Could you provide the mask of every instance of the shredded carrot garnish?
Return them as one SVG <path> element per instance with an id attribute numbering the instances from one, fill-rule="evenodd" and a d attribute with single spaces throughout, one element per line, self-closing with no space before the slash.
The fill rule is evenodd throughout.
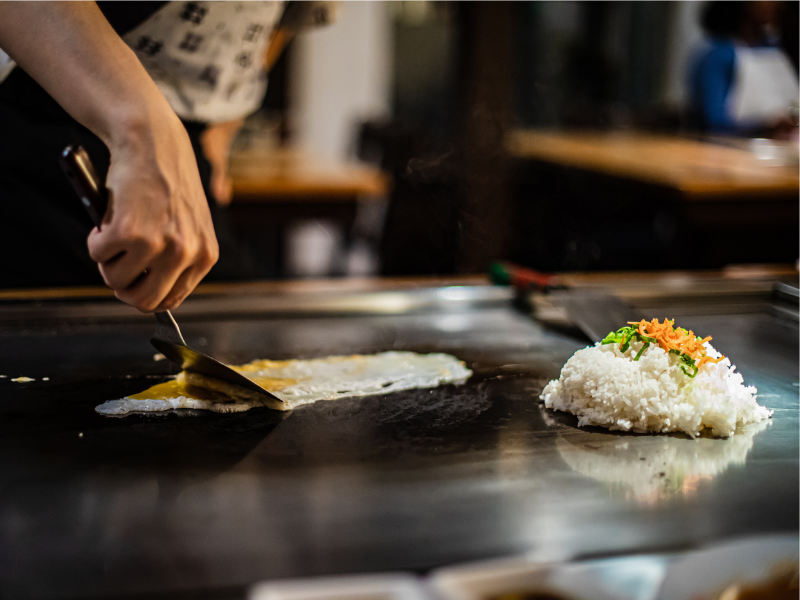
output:
<path id="1" fill-rule="evenodd" d="M 627 324 L 637 326 L 637 331 L 640 335 L 655 339 L 665 351 L 673 350 L 686 355 L 695 360 L 699 361 L 698 367 L 707 362 L 719 362 L 725 357 L 715 358 L 706 356 L 705 343 L 711 340 L 711 336 L 701 339 L 692 331 L 674 327 L 674 320 L 665 319 L 661 324 L 657 318 L 649 322 L 643 319 L 639 322 L 631 322 Z"/>
<path id="2" fill-rule="evenodd" d="M 708 356 L 704 356 L 697 360 L 697 364 L 698 368 L 702 367 L 705 363 L 709 362 L 714 363 L 718 363 L 726 357 L 721 355 L 719 358 L 713 358 Z"/>
<path id="3" fill-rule="evenodd" d="M 707 356 L 704 344 L 712 339 L 710 336 L 702 339 L 695 335 L 693 331 L 675 327 L 674 320 L 665 319 L 663 323 L 656 319 L 651 321 L 629 322 L 630 327 L 624 327 L 616 332 L 608 333 L 602 344 L 619 343 L 621 351 L 625 352 L 635 340 L 644 344 L 633 360 L 637 362 L 642 354 L 650 344 L 657 344 L 665 351 L 675 353 L 681 357 L 681 367 L 688 376 L 693 377 L 703 365 L 710 362 L 717 363 L 726 357 L 714 358 Z"/>

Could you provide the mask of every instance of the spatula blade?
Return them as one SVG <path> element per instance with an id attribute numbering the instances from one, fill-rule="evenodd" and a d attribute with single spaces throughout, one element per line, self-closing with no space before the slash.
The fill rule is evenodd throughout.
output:
<path id="1" fill-rule="evenodd" d="M 151 340 L 152 345 L 171 361 L 183 370 L 197 373 L 216 378 L 266 396 L 273 400 L 283 404 L 283 401 L 253 381 L 221 362 L 189 347 L 167 341 L 154 336 Z"/>
<path id="2" fill-rule="evenodd" d="M 576 326 L 594 342 L 600 341 L 610 332 L 615 331 L 629 322 L 640 321 L 643 317 L 639 312 L 615 296 L 600 292 L 578 292 L 570 289 L 570 291 L 554 293 L 550 299 L 554 305 L 558 305 L 565 309 L 570 321 Z"/>

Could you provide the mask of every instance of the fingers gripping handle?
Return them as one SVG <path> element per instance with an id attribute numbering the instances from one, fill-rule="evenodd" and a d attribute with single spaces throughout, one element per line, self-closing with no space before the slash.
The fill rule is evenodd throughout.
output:
<path id="1" fill-rule="evenodd" d="M 79 145 L 70 145 L 63 150 L 60 159 L 61 165 L 71 183 L 81 200 L 92 220 L 99 230 L 108 206 L 108 191 L 103 181 L 101 181 L 87 152 Z M 156 313 L 156 317 L 159 322 L 159 330 L 163 330 L 163 335 L 173 343 L 185 344 L 177 324 L 170 313 L 167 311 L 163 313 Z"/>
<path id="2" fill-rule="evenodd" d="M 98 176 L 87 152 L 80 145 L 71 145 L 63 150 L 60 159 L 61 165 L 67 176 L 97 228 L 100 229 L 102 221 L 108 206 L 108 192 L 105 185 Z"/>

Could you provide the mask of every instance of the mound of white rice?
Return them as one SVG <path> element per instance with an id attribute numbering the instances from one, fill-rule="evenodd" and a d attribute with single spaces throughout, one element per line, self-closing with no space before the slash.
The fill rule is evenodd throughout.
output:
<path id="1" fill-rule="evenodd" d="M 625 353 L 620 351 L 619 344 L 595 345 L 578 351 L 566 363 L 559 378 L 550 382 L 544 389 L 540 397 L 548 408 L 569 412 L 577 416 L 579 426 L 592 425 L 634 432 L 682 432 L 695 437 L 705 428 L 709 428 L 714 436 L 726 437 L 734 434 L 736 427 L 769 418 L 773 412 L 757 404 L 755 386 L 744 386 L 742 377 L 726 357 L 718 363 L 705 363 L 693 379 L 682 371 L 679 357 L 652 343 L 635 363 L 634 358 L 642 346 L 642 342 L 633 342 Z M 709 356 L 717 358 L 721 355 L 707 342 L 705 346 Z"/>

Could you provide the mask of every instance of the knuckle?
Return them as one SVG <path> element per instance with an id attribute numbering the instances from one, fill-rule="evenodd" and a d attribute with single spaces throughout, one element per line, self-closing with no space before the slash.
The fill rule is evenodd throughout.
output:
<path id="1" fill-rule="evenodd" d="M 142 252 L 150 255 L 156 254 L 161 250 L 160 245 L 155 237 L 144 234 L 138 234 L 132 239 L 132 243 Z"/>
<path id="2" fill-rule="evenodd" d="M 190 255 L 190 248 L 186 241 L 180 237 L 176 237 L 171 240 L 169 244 L 169 253 L 180 262 Z"/>
<path id="3" fill-rule="evenodd" d="M 141 229 L 141 228 L 130 223 L 123 223 L 113 231 L 114 236 L 121 241 L 124 246 L 136 254 L 150 253 L 151 254 L 156 253 L 159 249 L 158 238 L 153 232 Z"/>
<path id="4" fill-rule="evenodd" d="M 204 266 L 209 269 L 215 264 L 216 264 L 219 258 L 219 245 L 215 239 L 213 242 L 206 245 L 204 255 Z"/>
<path id="5" fill-rule="evenodd" d="M 216 260 L 211 257 L 207 255 L 199 262 L 198 266 L 205 274 L 216 264 Z"/>
<path id="6" fill-rule="evenodd" d="M 201 277 L 206 275 L 213 265 L 214 264 L 207 256 L 203 256 L 197 260 L 194 266 L 196 271 L 197 275 Z"/>

